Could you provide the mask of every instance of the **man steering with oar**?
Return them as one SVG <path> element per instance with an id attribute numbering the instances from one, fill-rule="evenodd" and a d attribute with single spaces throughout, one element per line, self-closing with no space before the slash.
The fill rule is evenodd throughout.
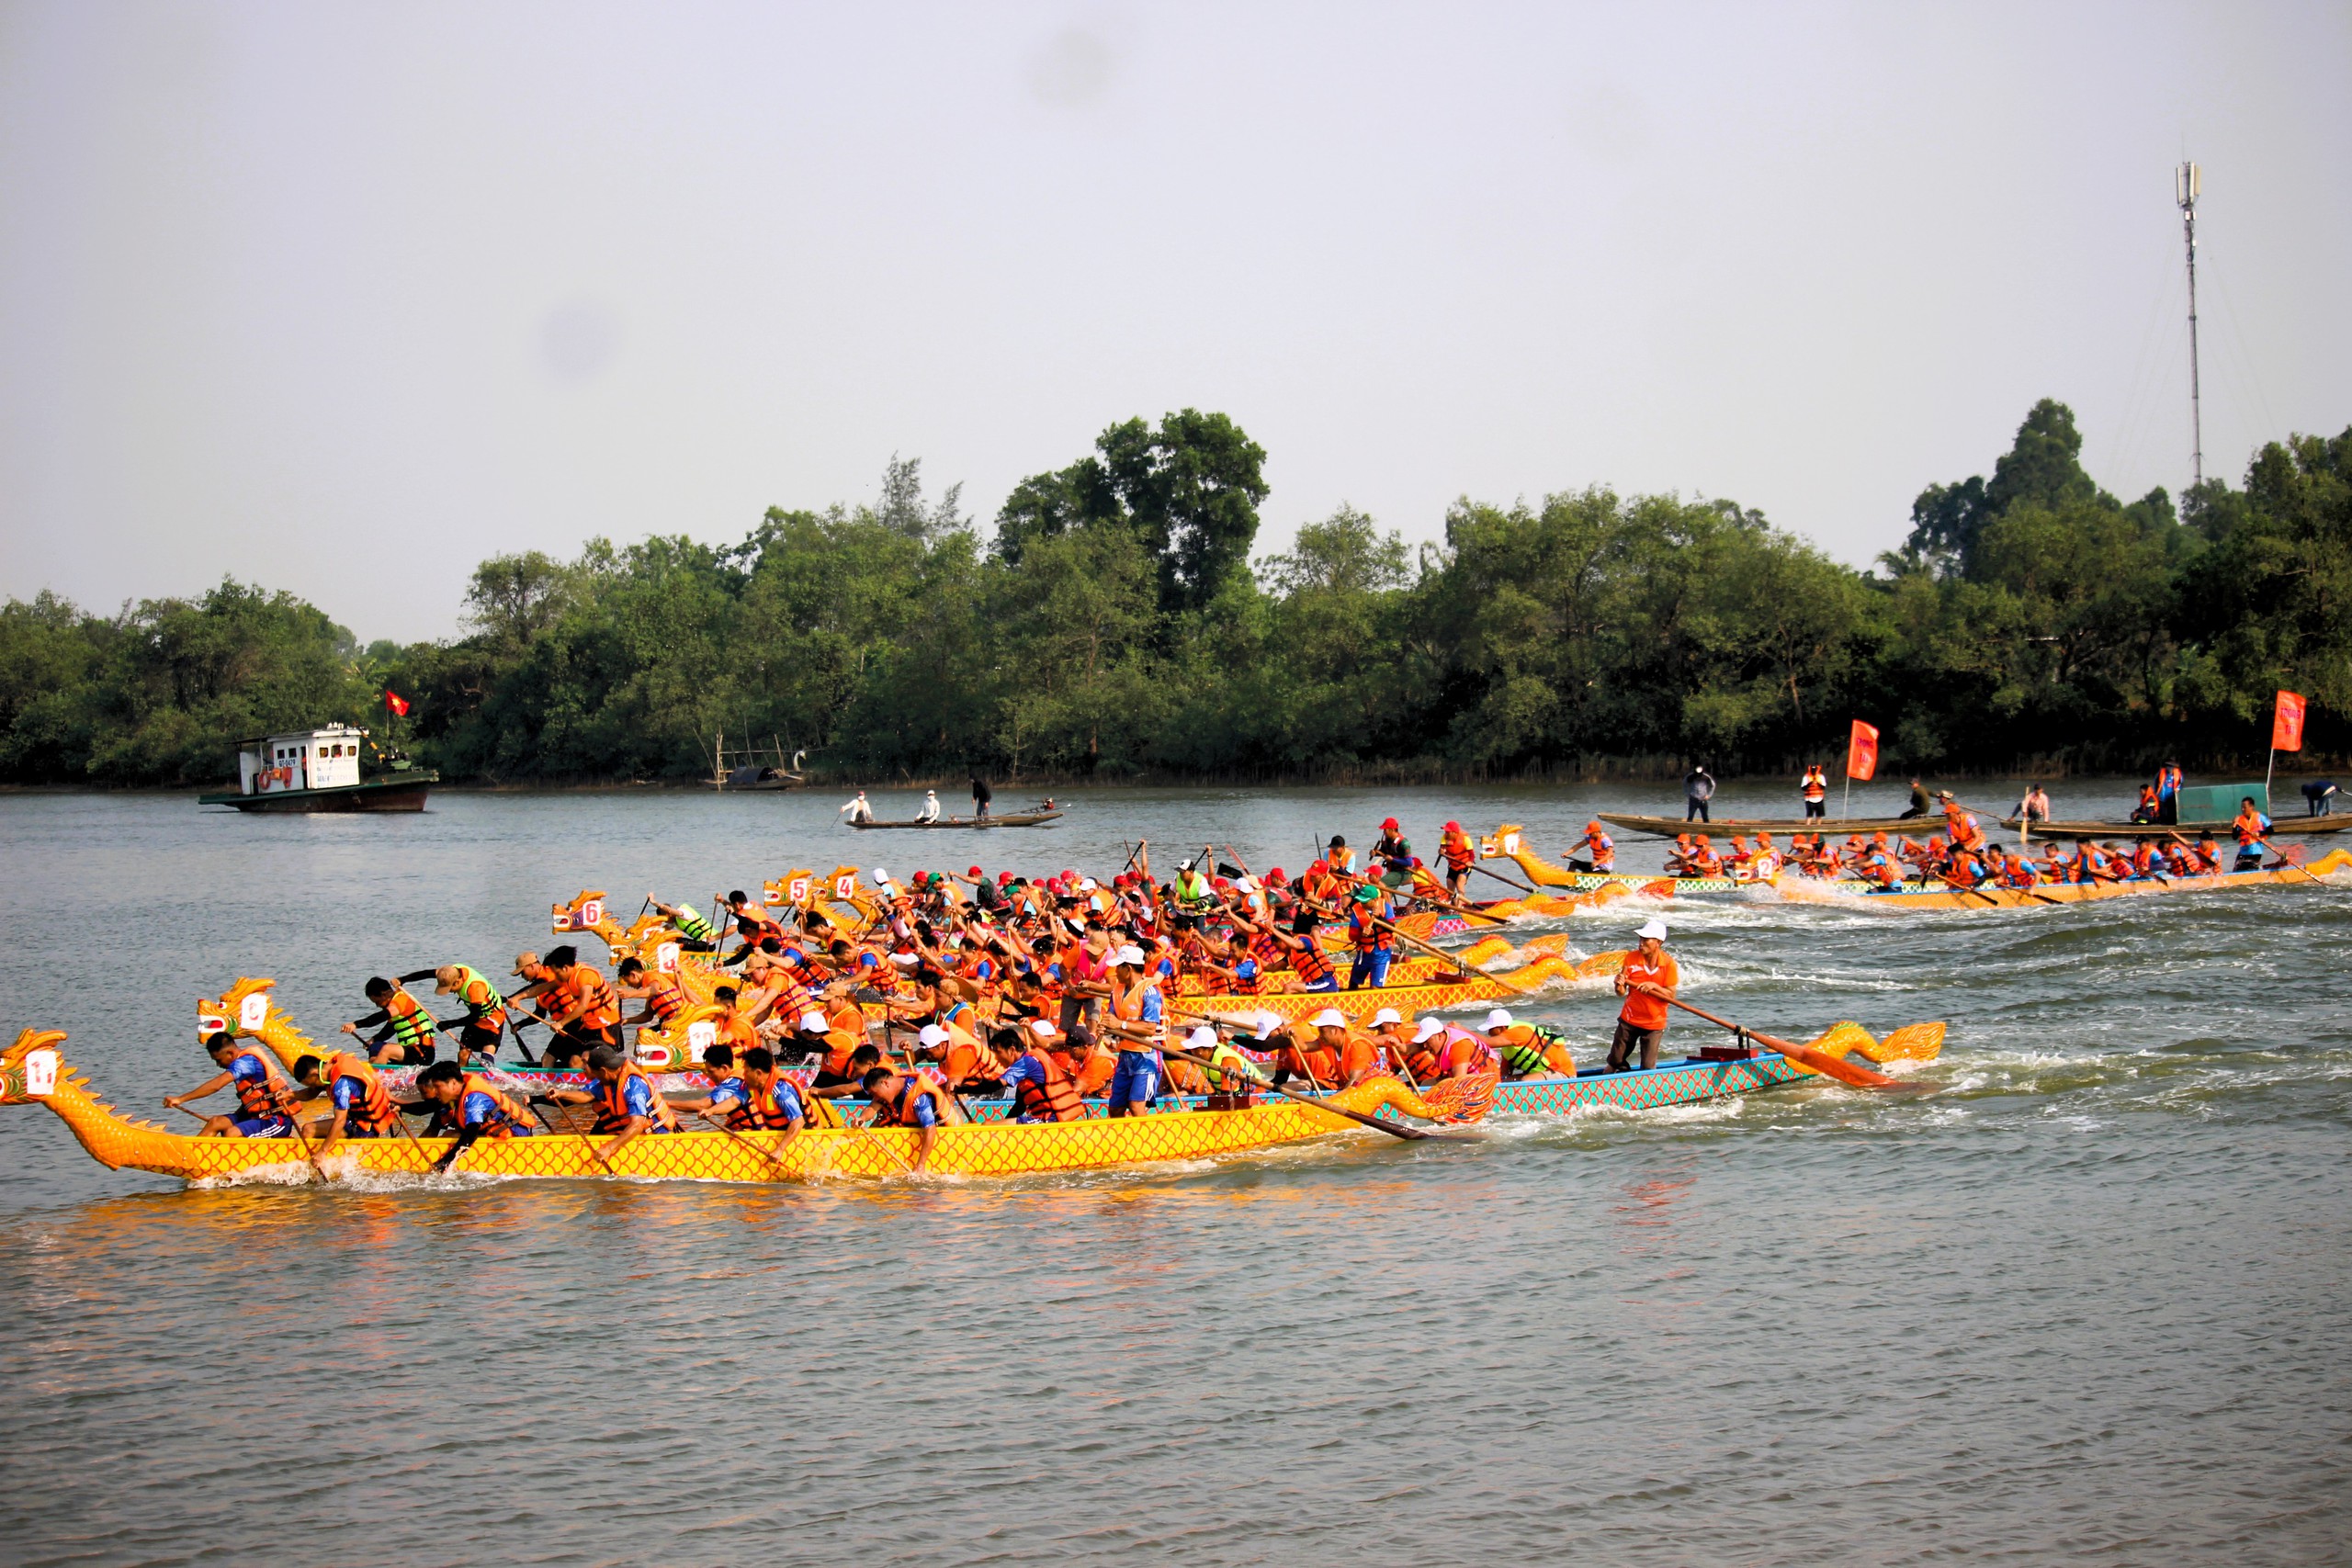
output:
<path id="1" fill-rule="evenodd" d="M 1642 1069 L 1657 1066 L 1668 1019 L 1668 1010 L 1679 986 L 1679 966 L 1663 947 L 1669 932 L 1662 919 L 1653 919 L 1637 930 L 1637 949 L 1627 956 L 1614 981 L 1615 991 L 1624 998 L 1608 1059 L 1608 1071 L 1627 1071 L 1637 1050 Z"/>

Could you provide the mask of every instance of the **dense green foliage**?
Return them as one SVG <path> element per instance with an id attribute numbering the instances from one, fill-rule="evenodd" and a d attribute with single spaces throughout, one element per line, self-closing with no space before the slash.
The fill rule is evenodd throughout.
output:
<path id="1" fill-rule="evenodd" d="M 0 608 L 0 778 L 172 783 L 220 777 L 235 737 L 282 725 L 361 716 L 387 682 L 416 701 L 401 738 L 451 776 L 508 780 L 705 775 L 712 733 L 775 738 L 838 776 L 1137 773 L 1254 777 L 1387 773 L 1505 773 L 1611 759 L 1703 759 L 1723 772 L 1836 757 L 1849 716 L 1880 724 L 1889 768 L 2140 767 L 2167 753 L 2211 768 L 2260 756 L 2274 688 L 2288 684 L 2312 698 L 2312 756 L 2342 754 L 2352 702 L 2352 433 L 2265 446 L 2240 489 L 2210 482 L 2177 510 L 2161 490 L 2126 505 L 2085 474 L 2070 411 L 2040 403 L 1990 475 L 1926 489 L 1903 548 L 1856 572 L 1731 502 L 1583 491 L 1508 507 L 1461 501 L 1419 554 L 1350 507 L 1301 529 L 1289 553 L 1252 561 L 1265 453 L 1226 416 L 1188 411 L 1106 429 L 1091 456 L 1020 484 L 988 529 L 963 516 L 956 491 L 928 504 L 915 462 L 893 462 L 876 503 L 817 513 L 772 510 L 739 545 L 657 536 L 623 547 L 598 538 L 568 563 L 534 553 L 482 562 L 468 590 L 468 636 L 450 642 L 368 649 L 300 602 L 228 582 L 196 603 L 150 602 L 107 620 L 47 596 Z"/>

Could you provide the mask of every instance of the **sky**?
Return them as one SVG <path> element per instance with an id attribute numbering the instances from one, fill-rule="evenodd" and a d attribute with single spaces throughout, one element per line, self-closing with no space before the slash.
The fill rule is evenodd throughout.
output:
<path id="1" fill-rule="evenodd" d="M 1731 498 L 1858 565 L 1899 544 L 1922 486 L 1987 471 L 2039 397 L 2075 409 L 2093 476 L 2127 499 L 2189 477 L 2186 292 L 2173 165 L 2197 159 L 2206 468 L 2235 481 L 2262 441 L 2352 426 L 2352 5 L 1351 5 L 218 4 L 0 0 L 0 595 L 54 590 L 96 611 L 237 579 L 300 593 L 368 640 L 454 636 L 469 570 L 488 555 L 658 533 L 739 540 L 766 510 L 872 499 L 896 455 L 986 520 L 1021 478 L 1076 460 L 1107 424 L 1188 407 L 1227 412 L 1269 452 L 1261 554 L 1347 502 L 1417 541 L 1441 539 L 1447 506 L 1600 486 Z"/>

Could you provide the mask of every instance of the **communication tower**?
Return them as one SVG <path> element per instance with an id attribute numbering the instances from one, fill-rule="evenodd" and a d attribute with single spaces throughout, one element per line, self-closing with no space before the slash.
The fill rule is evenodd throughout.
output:
<path id="1" fill-rule="evenodd" d="M 2183 215 L 2187 258 L 2191 387 L 2192 440 L 2192 485 L 2201 485 L 2202 476 L 2197 308 L 2196 299 L 2196 208 L 2200 184 L 2199 164 L 2186 161 L 2176 168 L 2176 201 Z"/>

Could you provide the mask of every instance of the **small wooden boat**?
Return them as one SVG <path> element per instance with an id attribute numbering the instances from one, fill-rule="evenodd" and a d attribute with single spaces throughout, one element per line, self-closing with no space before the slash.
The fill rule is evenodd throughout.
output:
<path id="1" fill-rule="evenodd" d="M 1238 1110 L 1190 1110 L 1139 1117 L 1035 1124 L 975 1122 L 939 1129 L 927 1170 L 940 1176 L 1011 1176 L 1157 1163 L 1238 1153 L 1362 1129 L 1343 1111 L 1440 1122 L 1449 1113 L 1394 1078 L 1383 1076 L 1329 1097 L 1329 1108 L 1285 1099 Z M 25 1030 L 0 1056 L 0 1104 L 46 1103 L 90 1154 L 111 1169 L 129 1167 L 186 1180 L 345 1179 L 363 1172 L 424 1174 L 452 1145 L 447 1138 L 346 1140 L 322 1162 L 318 1173 L 299 1139 L 202 1138 L 125 1117 L 94 1096 L 61 1055 L 63 1032 Z M 918 1145 L 910 1130 L 807 1130 L 779 1144 L 780 1134 L 691 1132 L 638 1138 L 604 1163 L 597 1158 L 598 1141 L 584 1135 L 548 1134 L 481 1141 L 463 1153 L 453 1168 L 473 1175 L 548 1179 L 617 1176 L 634 1179 L 755 1181 L 893 1177 L 910 1173 Z"/>
<path id="2" fill-rule="evenodd" d="M 2059 840 L 2154 840 L 2168 841 L 2176 835 L 2193 842 L 2200 834 L 2210 831 L 2224 842 L 2231 839 L 2231 823 L 2223 822 L 2161 824 L 2083 821 L 2033 821 L 2027 837 Z M 2271 838 L 2330 835 L 2352 829 L 2352 814 L 2332 817 L 2274 818 Z M 2004 818 L 2002 827 L 2015 830 L 2022 827 L 2018 818 Z"/>
<path id="3" fill-rule="evenodd" d="M 1919 826 L 1940 829 L 1940 815 L 1851 818 L 1716 819 L 1713 821 L 1689 821 L 1665 817 L 1599 813 L 1598 819 L 1632 832 L 1671 839 L 1683 834 L 1707 833 L 1719 840 L 1735 834 L 1814 832 L 1847 834 L 1905 830 Z"/>
<path id="4" fill-rule="evenodd" d="M 1034 827 L 1054 820 L 1065 813 L 1057 809 L 994 815 L 984 818 L 948 817 L 928 821 L 918 819 L 884 820 L 852 820 L 851 826 L 862 830 L 883 829 L 981 829 L 1010 827 Z"/>

